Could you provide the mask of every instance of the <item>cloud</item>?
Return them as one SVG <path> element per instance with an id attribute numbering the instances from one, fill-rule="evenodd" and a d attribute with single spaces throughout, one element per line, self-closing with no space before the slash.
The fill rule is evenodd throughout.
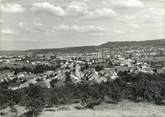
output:
<path id="1" fill-rule="evenodd" d="M 57 26 L 53 28 L 54 30 L 63 31 L 79 32 L 82 33 L 92 33 L 96 32 L 94 33 L 101 32 L 105 32 L 109 30 L 103 26 L 96 26 L 92 25 L 84 26 L 72 25 L 74 26 L 64 25 L 60 25 L 58 26 Z"/>
<path id="2" fill-rule="evenodd" d="M 74 1 L 70 3 L 69 4 L 67 8 L 67 10 L 69 14 L 76 13 L 84 14 L 88 13 L 88 9 L 86 3 L 82 2 Z"/>
<path id="3" fill-rule="evenodd" d="M 4 20 L 0 19 L 0 24 L 3 24 L 4 22 Z"/>
<path id="4" fill-rule="evenodd" d="M 102 36 L 106 34 L 103 32 L 96 32 L 98 33 L 93 32 L 95 33 L 91 33 L 88 35 L 97 36 Z"/>
<path id="5" fill-rule="evenodd" d="M 80 20 L 81 19 L 86 19 L 103 18 L 107 18 L 114 17 L 118 14 L 115 11 L 110 8 L 104 8 L 100 9 L 96 8 L 89 8 L 89 6 L 85 3 L 88 1 L 85 2 L 81 0 L 79 1 L 73 1 L 68 4 L 65 8 L 65 9 L 59 6 L 54 6 L 54 5 L 47 2 L 41 2 L 33 3 L 33 5 L 32 10 L 37 11 L 46 12 L 59 16 L 78 16 Z M 92 10 L 93 9 L 95 10 Z"/>
<path id="6" fill-rule="evenodd" d="M 165 9 L 160 7 L 146 7 L 148 8 L 144 8 L 133 14 L 129 14 L 119 15 L 121 16 L 117 18 L 117 21 L 122 22 L 129 24 L 129 26 L 136 28 L 138 28 L 140 26 L 143 26 L 141 25 L 140 24 L 145 23 L 147 24 L 156 22 L 159 23 L 163 22 L 165 17 Z M 136 25 L 138 24 L 140 25 L 138 26 Z"/>
<path id="7" fill-rule="evenodd" d="M 82 0 L 80 1 L 87 2 L 91 0 L 89 0 Z"/>
<path id="8" fill-rule="evenodd" d="M 18 25 L 18 26 L 23 27 L 24 25 L 24 23 L 23 22 L 19 22 Z"/>
<path id="9" fill-rule="evenodd" d="M 83 0 L 79 1 L 73 1 L 70 3 L 69 4 L 66 10 L 68 15 L 73 15 L 71 14 L 77 15 L 81 15 L 79 19 L 87 19 L 102 18 L 113 17 L 117 15 L 117 13 L 113 10 L 110 8 L 101 8 L 103 9 L 96 8 L 92 8 L 91 6 L 91 8 L 87 5 L 90 5 L 86 3 L 88 1 L 93 1 L 91 0 L 85 0 L 87 1 L 86 2 L 82 1 Z"/>
<path id="10" fill-rule="evenodd" d="M 20 22 L 18 23 L 19 29 L 20 31 L 25 33 L 28 34 L 26 33 L 30 34 L 35 35 L 39 33 L 42 35 L 46 34 L 46 33 L 50 30 L 41 23 L 39 22 L 32 22 L 34 23 L 30 22 L 32 23 L 26 22 Z"/>
<path id="11" fill-rule="evenodd" d="M 105 18 L 114 17 L 118 15 L 115 11 L 109 8 L 105 8 L 101 9 L 93 11 L 88 12 L 88 14 L 80 18 L 81 19 L 88 19 L 101 18 Z"/>
<path id="12" fill-rule="evenodd" d="M 110 6 L 114 6 L 117 7 L 115 6 L 120 7 L 132 7 L 130 8 L 137 7 L 144 7 L 144 5 L 142 1 L 140 0 L 86 0 L 89 1 L 93 1 L 91 2 L 100 1 L 100 6 L 101 4 L 104 5 L 108 6 L 106 5 Z"/>
<path id="13" fill-rule="evenodd" d="M 150 8 L 145 11 L 155 16 L 161 16 L 165 15 L 165 9 L 163 8 Z"/>
<path id="14" fill-rule="evenodd" d="M 59 16 L 64 16 L 65 15 L 65 11 L 63 10 L 64 9 L 59 6 L 54 6 L 54 5 L 47 2 L 36 2 L 38 3 L 33 3 L 33 5 L 32 9 L 35 11 L 43 11 Z"/>
<path id="15" fill-rule="evenodd" d="M 136 7 L 142 7 L 145 5 L 139 0 L 106 0 L 108 1 L 104 1 L 104 3 L 108 3 L 107 2 L 113 5 L 121 7 L 133 7 L 131 8 Z"/>
<path id="16" fill-rule="evenodd" d="M 134 23 L 128 23 L 128 27 L 129 26 L 133 28 L 140 28 L 140 26 L 138 24 Z"/>
<path id="17" fill-rule="evenodd" d="M 43 26 L 43 24 L 38 22 L 36 22 L 32 23 L 36 26 L 41 27 Z"/>
<path id="18" fill-rule="evenodd" d="M 121 34 L 125 34 L 126 32 L 124 30 L 116 29 L 115 28 L 114 33 Z"/>
<path id="19" fill-rule="evenodd" d="M 10 29 L 3 29 L 2 31 L 1 29 L 1 34 L 15 34 L 17 33 Z"/>
<path id="20" fill-rule="evenodd" d="M 20 4 L 14 3 L 13 4 L 5 3 L 6 4 L 1 4 L 0 7 L 0 11 L 4 12 L 15 13 L 21 13 L 25 11 L 25 7 L 24 9 Z"/>

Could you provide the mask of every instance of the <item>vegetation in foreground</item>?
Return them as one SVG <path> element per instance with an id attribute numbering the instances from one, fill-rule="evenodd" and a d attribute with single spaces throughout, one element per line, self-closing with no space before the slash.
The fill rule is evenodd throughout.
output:
<path id="1" fill-rule="evenodd" d="M 37 85 L 31 85 L 27 88 L 16 90 L 14 91 L 7 89 L 7 83 L 0 84 L 0 107 L 1 109 L 9 106 L 13 109 L 13 105 L 19 104 L 17 105 L 25 106 L 29 111 L 23 115 L 21 116 L 27 117 L 38 116 L 42 110 L 44 108 L 53 106 L 68 105 L 76 103 L 80 103 L 83 107 L 79 109 L 88 108 L 93 109 L 94 107 L 95 106 L 103 103 L 112 103 L 116 104 L 121 101 L 120 100 L 124 99 L 128 99 L 137 102 L 149 102 L 154 103 L 159 105 L 164 103 L 165 97 L 165 74 L 152 74 L 154 75 L 143 73 L 133 74 L 129 74 L 126 72 L 120 72 L 117 74 L 121 77 L 118 79 L 100 83 L 101 84 L 90 82 L 86 79 L 88 78 L 83 78 L 82 82 L 78 83 L 79 84 L 74 84 L 70 78 L 69 75 L 66 75 L 66 80 L 67 81 L 63 82 L 56 80 L 51 82 L 51 88 L 47 88 Z M 17 111 L 14 108 L 13 111 Z"/>

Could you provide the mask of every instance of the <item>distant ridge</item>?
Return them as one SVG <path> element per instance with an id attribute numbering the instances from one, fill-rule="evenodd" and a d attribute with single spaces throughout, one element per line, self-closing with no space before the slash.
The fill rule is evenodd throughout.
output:
<path id="1" fill-rule="evenodd" d="M 21 50 L 0 50 L 0 57 L 2 55 L 15 56 L 23 55 L 25 52 Z"/>
<path id="2" fill-rule="evenodd" d="M 97 46 L 82 46 L 78 47 L 73 47 L 61 48 L 57 48 L 53 49 L 55 48 L 49 49 L 35 49 L 24 51 L 26 52 L 41 53 L 55 52 L 62 53 L 77 53 L 88 52 L 92 52 L 96 51 Z"/>
<path id="3" fill-rule="evenodd" d="M 125 46 L 148 46 L 146 45 L 155 46 L 165 46 L 165 39 L 160 39 L 158 40 L 153 40 L 139 41 L 129 41 L 115 42 L 108 42 L 100 45 L 99 47 L 100 47 L 103 48 L 101 47 L 106 48 L 112 47 Z"/>
<path id="4" fill-rule="evenodd" d="M 77 53 L 90 52 L 94 52 L 97 50 L 95 49 L 106 48 L 111 48 L 125 46 L 136 46 L 134 47 L 139 46 L 165 46 L 165 39 L 161 39 L 157 40 L 153 40 L 139 41 L 130 41 L 114 42 L 109 42 L 96 46 L 84 46 L 74 47 L 58 48 L 41 49 L 35 49 L 15 51 L 0 51 L 0 55 L 19 55 L 27 53 L 31 52 L 30 53 L 38 54 L 38 53 L 42 54 L 51 52 L 58 53 Z"/>
<path id="5" fill-rule="evenodd" d="M 94 52 L 97 50 L 95 49 L 106 48 L 111 48 L 125 46 L 148 46 L 146 45 L 155 46 L 165 46 L 165 39 L 158 39 L 160 40 L 155 40 L 139 41 L 130 41 L 114 42 L 109 42 L 96 46 L 88 46 L 72 47 L 63 48 L 47 49 L 36 49 L 28 50 L 25 52 L 41 53 L 55 52 L 62 53 L 77 53 L 90 52 Z"/>

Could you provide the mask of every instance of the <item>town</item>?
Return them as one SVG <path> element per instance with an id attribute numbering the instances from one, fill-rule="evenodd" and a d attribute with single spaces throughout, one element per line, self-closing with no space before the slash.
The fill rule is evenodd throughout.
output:
<path id="1" fill-rule="evenodd" d="M 0 78 L 0 82 L 5 82 L 16 81 L 9 84 L 8 88 L 14 90 L 21 88 L 28 87 L 31 83 L 36 84 L 45 84 L 45 86 L 50 87 L 50 82 L 56 79 L 64 81 L 67 73 L 72 80 L 76 83 L 81 81 L 85 75 L 88 75 L 88 80 L 99 83 L 104 82 L 118 78 L 118 73 L 121 71 L 126 71 L 130 73 L 137 73 L 142 72 L 152 74 L 161 73 L 165 73 L 165 47 L 161 46 L 156 47 L 152 46 L 144 46 L 140 47 L 130 46 L 123 46 L 115 48 L 100 48 L 93 52 L 75 53 L 57 53 L 49 52 L 44 54 L 38 53 L 34 54 L 33 52 L 28 52 L 23 55 L 15 56 L 0 56 L 0 67 L 1 71 Z"/>

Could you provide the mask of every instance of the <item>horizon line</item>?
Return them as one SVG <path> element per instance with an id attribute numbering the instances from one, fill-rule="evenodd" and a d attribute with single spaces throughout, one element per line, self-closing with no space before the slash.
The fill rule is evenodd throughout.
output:
<path id="1" fill-rule="evenodd" d="M 10 50 L 12 49 L 6 50 L 0 50 L 0 52 L 3 51 L 25 51 L 36 50 L 40 50 L 44 49 L 42 50 L 51 49 L 61 49 L 72 48 L 85 47 L 95 47 L 108 43 L 113 42 L 111 43 L 119 42 L 123 43 L 124 42 L 139 42 L 148 41 L 152 41 L 165 40 L 165 39 L 151 39 L 147 40 L 139 40 L 133 41 L 135 40 L 129 40 L 115 41 L 109 41 L 96 45 L 86 45 L 74 46 L 70 46 L 58 48 L 53 47 L 55 48 L 31 48 L 23 50 L 24 49 L 20 49 L 16 50 L 18 49 Z"/>

